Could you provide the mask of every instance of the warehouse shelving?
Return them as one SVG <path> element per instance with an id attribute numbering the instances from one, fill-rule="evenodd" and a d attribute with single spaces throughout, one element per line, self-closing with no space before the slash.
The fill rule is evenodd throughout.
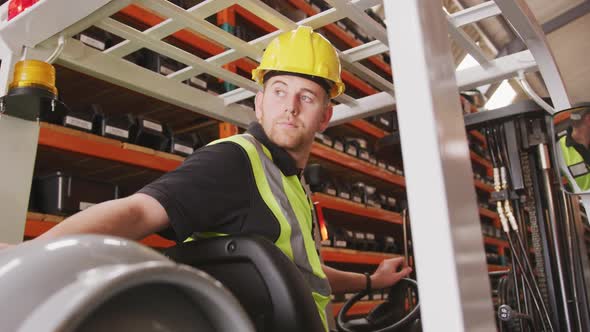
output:
<path id="1" fill-rule="evenodd" d="M 326 146 L 318 143 L 314 143 L 311 152 L 313 156 L 329 161 L 357 172 L 363 173 L 386 182 L 393 185 L 401 186 L 401 187 L 405 186 L 405 181 L 403 177 L 388 171 L 377 166 Z"/>
<path id="2" fill-rule="evenodd" d="M 184 30 L 172 34 L 178 40 L 191 46 L 206 51 L 211 55 L 215 55 L 220 53 L 224 50 L 218 44 L 210 40 Z M 126 16 L 149 27 L 154 26 L 165 20 L 163 18 L 139 6 L 133 4 L 121 10 L 121 14 Z M 235 14 L 241 15 L 252 23 L 263 29 L 267 32 L 272 32 L 276 30 L 275 27 L 257 18 L 244 8 L 238 5 L 234 5 L 224 10 L 235 10 Z M 343 79 L 346 84 L 352 86 L 361 91 L 365 94 L 369 95 L 378 92 L 376 90 L 354 76 L 343 71 Z M 251 60 L 245 59 L 238 59 L 235 64 L 243 71 L 249 73 L 257 64 Z M 330 31 L 343 38 L 349 43 L 352 43 L 350 37 L 343 32 L 339 32 L 340 28 L 334 26 L 334 28 L 329 28 Z M 391 71 L 388 65 L 377 60 L 373 60 L 377 63 L 385 70 Z"/>
<path id="3" fill-rule="evenodd" d="M 318 193 L 312 194 L 312 200 L 317 208 L 327 208 L 363 217 L 365 217 L 390 223 L 394 224 L 401 225 L 402 221 L 399 213 L 373 207 L 368 207 L 362 204 L 341 198 L 335 197 L 326 194 Z"/>
<path id="4" fill-rule="evenodd" d="M 76 130 L 45 123 L 41 123 L 41 129 L 39 137 L 39 145 L 56 148 L 61 150 L 70 151 L 114 161 L 165 172 L 172 170 L 179 166 L 184 158 L 171 154 L 166 153 L 128 144 L 124 144 L 119 141 L 108 139 L 95 135 L 86 133 Z"/>
<path id="5" fill-rule="evenodd" d="M 179 166 L 184 158 L 176 155 L 132 145 L 76 130 L 50 124 L 42 123 L 39 139 L 40 145 L 114 161 L 164 172 L 172 170 Z M 312 154 L 325 160 L 337 163 L 369 176 L 381 179 L 395 185 L 405 186 L 404 178 L 369 163 L 314 142 Z M 497 214 L 490 210 L 480 207 L 480 214 L 493 219 L 497 218 Z M 475 179 L 475 186 L 491 192 L 491 187 Z M 390 220 L 399 219 L 395 213 L 383 210 L 381 214 L 388 215 Z M 332 205 L 337 204 L 338 199 L 325 196 L 327 204 Z M 352 206 L 357 207 L 353 202 L 342 202 L 341 207 L 348 206 L 349 211 Z M 365 212 L 374 215 L 378 212 Z M 369 207 L 366 211 L 373 211 Z M 362 206 L 359 210 L 365 210 Z M 348 205 L 343 203 L 353 204 Z"/>

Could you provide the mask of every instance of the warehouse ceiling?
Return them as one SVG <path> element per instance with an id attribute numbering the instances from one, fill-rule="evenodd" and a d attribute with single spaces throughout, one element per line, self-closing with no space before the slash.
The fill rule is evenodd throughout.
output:
<path id="1" fill-rule="evenodd" d="M 555 57 L 567 87 L 572 103 L 590 101 L 590 62 L 588 58 L 590 51 L 590 0 L 525 0 L 529 7 L 547 35 L 547 39 Z M 497 50 L 500 55 L 510 54 L 520 50 L 523 45 L 504 20 L 496 17 L 477 23 L 479 27 Z M 458 6 L 465 8 L 480 4 L 484 0 L 443 0 L 447 8 Z M 528 77 L 534 89 L 542 96 L 547 96 L 547 92 L 541 82 L 539 75 L 531 76 Z M 526 98 L 521 91 L 520 98 Z"/>

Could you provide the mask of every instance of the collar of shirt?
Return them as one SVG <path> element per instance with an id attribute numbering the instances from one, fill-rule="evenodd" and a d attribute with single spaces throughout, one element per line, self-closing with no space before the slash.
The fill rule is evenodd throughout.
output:
<path id="1" fill-rule="evenodd" d="M 301 169 L 297 168 L 295 160 L 289 155 L 287 151 L 273 143 L 268 137 L 264 131 L 261 125 L 257 122 L 253 122 L 248 126 L 247 132 L 257 139 L 261 143 L 270 151 L 272 158 L 274 162 L 279 168 L 285 176 L 300 175 Z"/>
<path id="2" fill-rule="evenodd" d="M 572 135 L 572 128 L 568 128 L 567 131 L 565 140 L 566 146 L 570 147 L 573 146 L 578 143 L 574 141 L 571 135 Z"/>

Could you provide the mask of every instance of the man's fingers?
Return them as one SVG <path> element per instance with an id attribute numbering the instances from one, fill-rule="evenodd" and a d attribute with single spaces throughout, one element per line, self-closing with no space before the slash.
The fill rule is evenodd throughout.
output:
<path id="1" fill-rule="evenodd" d="M 392 258 L 388 260 L 397 268 L 400 266 L 404 266 L 403 265 L 405 261 L 403 257 L 394 257 L 396 258 Z"/>
<path id="2" fill-rule="evenodd" d="M 400 273 L 403 277 L 407 277 L 412 271 L 412 268 L 410 267 L 405 267 Z"/>

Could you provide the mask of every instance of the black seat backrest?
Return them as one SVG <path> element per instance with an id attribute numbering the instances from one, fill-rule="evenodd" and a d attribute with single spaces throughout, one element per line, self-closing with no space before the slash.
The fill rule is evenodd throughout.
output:
<path id="1" fill-rule="evenodd" d="M 250 317 L 258 332 L 282 331 L 280 332 L 299 331 L 314 332 L 325 331 L 317 310 L 311 291 L 303 277 L 291 260 L 271 242 L 261 237 L 255 236 L 239 235 L 235 236 L 225 236 L 188 242 L 166 249 L 164 254 L 177 262 L 195 267 L 208 273 L 219 281 L 234 294 Z"/>

